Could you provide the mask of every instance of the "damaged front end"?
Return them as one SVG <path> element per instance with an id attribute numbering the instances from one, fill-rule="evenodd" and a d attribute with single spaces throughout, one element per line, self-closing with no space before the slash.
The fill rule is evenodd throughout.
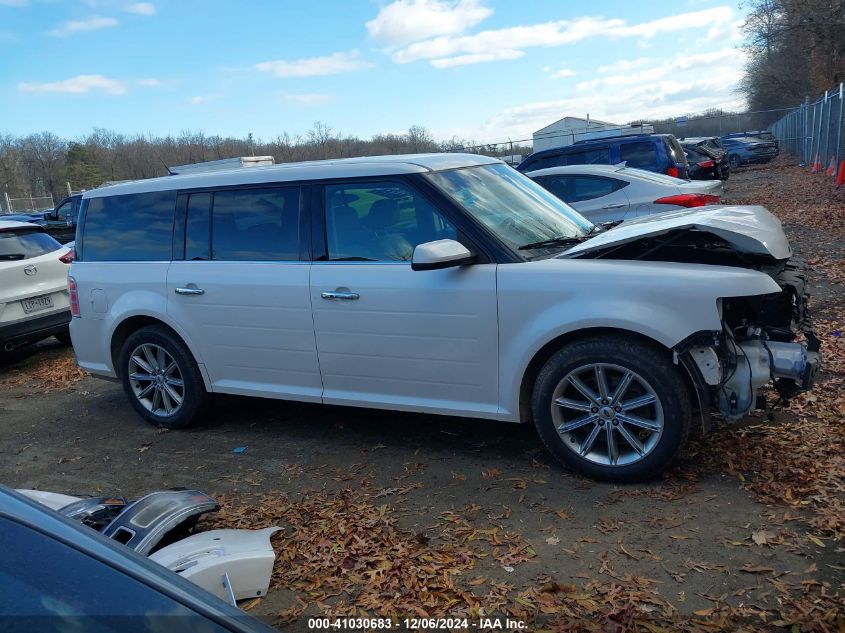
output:
<path id="1" fill-rule="evenodd" d="M 674 348 L 676 359 L 686 369 L 696 390 L 704 431 L 709 429 L 709 411 L 714 408 L 721 412 L 728 421 L 737 421 L 754 409 L 766 409 L 766 399 L 760 392 L 764 387 L 773 386 L 782 401 L 787 401 L 798 393 L 812 388 L 821 365 L 820 344 L 813 330 L 808 305 L 809 296 L 806 289 L 806 263 L 790 258 L 767 271 L 782 289 L 780 293 L 755 296 L 729 297 L 718 299 L 722 326 L 720 331 L 697 333 Z"/>
<path id="2" fill-rule="evenodd" d="M 755 408 L 766 408 L 760 390 L 771 383 L 783 401 L 810 389 L 820 368 L 819 340 L 814 333 L 810 316 L 807 280 L 808 266 L 804 261 L 794 257 L 778 219 L 761 206 L 715 206 L 691 210 L 665 213 L 624 223 L 567 251 L 563 257 L 714 265 L 712 286 L 706 290 L 719 296 L 720 267 L 753 269 L 770 277 L 781 288 L 779 292 L 750 296 L 721 296 L 718 301 L 721 330 L 698 332 L 674 347 L 676 361 L 686 369 L 696 394 L 704 430 L 708 430 L 710 411 L 717 408 L 729 421 L 738 420 Z"/>
<path id="3" fill-rule="evenodd" d="M 763 408 L 764 401 L 758 402 L 758 390 L 771 381 L 781 399 L 787 401 L 798 393 L 812 388 L 821 365 L 820 343 L 813 329 L 809 311 L 806 279 L 808 266 L 802 260 L 790 259 L 766 271 L 781 287 L 781 293 L 754 297 L 733 297 L 722 299 L 721 308 L 723 330 L 721 339 L 724 376 L 718 388 L 718 407 L 730 421 L 738 419 L 754 408 Z"/>

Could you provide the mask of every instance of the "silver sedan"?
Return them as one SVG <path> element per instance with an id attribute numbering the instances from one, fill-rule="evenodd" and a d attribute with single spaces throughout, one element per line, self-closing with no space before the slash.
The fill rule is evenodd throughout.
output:
<path id="1" fill-rule="evenodd" d="M 690 181 L 621 165 L 570 165 L 537 170 L 526 174 L 595 224 L 622 221 L 672 210 L 717 204 L 721 203 L 722 181 Z"/>

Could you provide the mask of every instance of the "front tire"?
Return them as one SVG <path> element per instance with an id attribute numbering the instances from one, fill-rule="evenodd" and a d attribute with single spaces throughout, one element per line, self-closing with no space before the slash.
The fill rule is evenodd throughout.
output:
<path id="1" fill-rule="evenodd" d="M 135 410 L 147 421 L 153 425 L 173 429 L 185 428 L 193 422 L 203 406 L 207 396 L 198 366 L 186 346 L 167 328 L 160 326 L 147 326 L 131 334 L 123 344 L 120 355 L 120 375 L 125 392 Z"/>
<path id="2" fill-rule="evenodd" d="M 626 483 L 648 479 L 666 469 L 677 457 L 689 437 L 691 410 L 690 397 L 682 378 L 666 353 L 649 345 L 616 336 L 599 336 L 574 342 L 565 346 L 547 361 L 536 378 L 532 400 L 533 419 L 542 440 L 550 452 L 562 463 L 573 471 L 596 479 Z"/>
<path id="3" fill-rule="evenodd" d="M 741 162 L 738 156 L 734 155 L 730 155 L 729 158 L 729 164 L 732 169 L 737 169 L 741 164 Z"/>

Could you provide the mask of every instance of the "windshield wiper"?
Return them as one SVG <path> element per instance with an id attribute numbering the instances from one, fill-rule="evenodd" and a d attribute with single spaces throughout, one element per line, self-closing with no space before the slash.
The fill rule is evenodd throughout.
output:
<path id="1" fill-rule="evenodd" d="M 25 259 L 25 254 L 21 253 L 14 253 L 10 254 L 0 254 L 0 260 L 9 261 L 16 261 Z"/>
<path id="2" fill-rule="evenodd" d="M 576 243 L 580 243 L 585 238 L 581 237 L 575 237 L 560 236 L 524 245 L 518 247 L 518 250 L 527 250 Z"/>

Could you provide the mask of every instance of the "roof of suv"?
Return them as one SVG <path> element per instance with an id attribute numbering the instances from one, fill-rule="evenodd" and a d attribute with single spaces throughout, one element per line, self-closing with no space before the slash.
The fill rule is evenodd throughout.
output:
<path id="1" fill-rule="evenodd" d="M 84 199 L 126 194 L 219 186 L 369 176 L 383 176 L 438 171 L 458 168 L 502 163 L 497 159 L 479 155 L 458 153 L 431 153 L 426 154 L 392 155 L 338 159 L 292 163 L 181 175 L 167 176 L 143 180 L 132 181 L 94 189 L 83 194 Z"/>

